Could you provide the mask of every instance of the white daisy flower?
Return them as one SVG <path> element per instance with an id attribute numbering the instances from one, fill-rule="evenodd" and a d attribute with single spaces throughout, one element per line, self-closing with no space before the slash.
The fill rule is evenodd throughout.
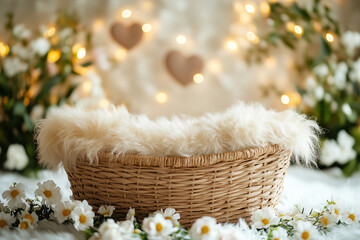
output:
<path id="1" fill-rule="evenodd" d="M 344 130 L 341 130 L 338 134 L 337 139 L 340 149 L 340 155 L 339 155 L 337 160 L 340 164 L 344 164 L 348 162 L 356 157 L 356 152 L 353 148 L 355 142 L 354 138 L 350 135 Z M 342 106 L 347 106 L 350 110 L 350 116 L 352 110 L 348 104 Z"/>
<path id="2" fill-rule="evenodd" d="M 126 234 L 130 234 L 134 233 L 134 225 L 132 221 L 130 220 L 127 220 L 123 221 L 117 224 L 120 226 L 120 229 L 119 229 L 121 233 Z"/>
<path id="3" fill-rule="evenodd" d="M 34 212 L 30 213 L 27 211 L 26 211 L 22 213 L 22 218 L 25 219 L 29 220 L 29 224 L 33 227 L 37 226 L 38 218 L 37 214 Z"/>
<path id="4" fill-rule="evenodd" d="M 323 165 L 330 166 L 336 162 L 339 157 L 341 153 L 340 147 L 334 139 L 330 139 L 332 140 L 325 140 L 322 147 L 321 152 L 321 156 L 320 160 Z"/>
<path id="5" fill-rule="evenodd" d="M 156 213 L 153 217 L 149 217 L 144 219 L 143 224 L 143 229 L 149 236 L 149 240 L 150 238 L 152 239 L 160 237 L 166 237 L 173 233 L 173 232 L 177 231 L 178 228 L 173 226 L 173 225 L 172 221 L 168 220 L 167 221 L 161 213 Z"/>
<path id="6" fill-rule="evenodd" d="M 84 207 L 78 206 L 77 205 L 71 213 L 71 217 L 74 221 L 74 227 L 78 230 L 86 230 L 89 226 L 93 226 L 94 218 L 95 215 L 93 211 L 89 210 L 86 210 Z"/>
<path id="7" fill-rule="evenodd" d="M 126 216 L 126 220 L 129 220 L 133 222 L 135 219 L 135 209 L 131 208 L 130 207 Z"/>
<path id="8" fill-rule="evenodd" d="M 241 231 L 239 227 L 235 227 L 235 226 L 231 224 L 227 224 L 222 227 L 218 228 L 220 229 L 219 232 L 221 239 L 222 240 L 241 240 L 245 239 L 245 237 L 243 233 Z"/>
<path id="9" fill-rule="evenodd" d="M 320 237 L 320 235 L 316 228 L 311 222 L 299 221 L 295 224 L 294 228 L 295 232 L 293 238 L 293 239 L 298 240 L 318 240 Z"/>
<path id="10" fill-rule="evenodd" d="M 29 219 L 22 218 L 24 219 L 20 220 L 20 222 L 18 226 L 18 228 L 21 230 L 25 230 L 30 229 L 34 226 L 32 226 Z"/>
<path id="11" fill-rule="evenodd" d="M 338 218 L 334 213 L 330 213 L 326 212 L 322 215 L 324 216 L 321 216 L 319 220 L 320 224 L 321 224 L 326 227 L 331 227 L 335 225 L 336 225 L 337 221 L 338 223 Z"/>
<path id="12" fill-rule="evenodd" d="M 2 197 L 8 201 L 7 205 L 8 205 L 10 209 L 15 209 L 16 206 L 23 203 L 23 199 L 25 198 L 25 187 L 22 183 L 18 183 L 13 186 L 10 187 L 9 190 L 3 192 Z"/>
<path id="13" fill-rule="evenodd" d="M 17 220 L 9 214 L 2 212 L 0 212 L 0 229 L 10 228 L 9 227 Z"/>
<path id="14" fill-rule="evenodd" d="M 163 211 L 161 208 L 161 212 L 165 219 L 170 220 L 172 221 L 174 225 L 179 225 L 178 219 L 179 221 L 180 217 L 180 214 L 175 212 L 177 211 L 173 208 L 167 208 Z"/>
<path id="15" fill-rule="evenodd" d="M 260 209 L 254 212 L 251 218 L 254 227 L 257 228 L 266 228 L 272 226 L 270 225 L 278 224 L 279 220 L 280 220 L 278 216 L 276 216 L 276 214 L 273 208 L 267 207 L 266 208 Z"/>
<path id="16" fill-rule="evenodd" d="M 104 216 L 105 217 L 111 217 L 115 208 L 116 207 L 112 206 L 108 205 L 110 206 L 100 206 L 99 210 L 98 208 L 98 213 Z"/>
<path id="17" fill-rule="evenodd" d="M 68 201 L 64 201 L 66 202 L 60 202 L 55 205 L 54 209 L 54 213 L 55 217 L 59 223 L 63 223 L 65 221 L 70 219 L 71 215 L 71 213 L 75 207 L 75 203 Z"/>
<path id="18" fill-rule="evenodd" d="M 62 196 L 61 195 L 61 189 L 51 180 L 49 180 L 42 183 L 37 183 L 39 189 L 35 190 L 35 195 L 42 197 L 42 202 L 46 204 L 52 205 L 57 203 L 61 201 Z"/>
<path id="19" fill-rule="evenodd" d="M 19 170 L 23 170 L 26 166 L 28 164 L 29 160 L 24 147 L 20 144 L 11 144 L 8 149 L 7 152 L 7 159 L 5 163 L 4 162 L 4 166 L 6 169 L 15 170 L 13 169 Z"/>
<path id="20" fill-rule="evenodd" d="M 216 219 L 211 217 L 206 216 L 196 220 L 194 224 L 192 226 L 190 230 L 190 234 L 194 240 L 204 240 L 209 239 L 213 240 L 221 238 L 220 237 L 220 231 L 219 233 L 220 228 L 218 224 L 216 223 Z"/>
<path id="21" fill-rule="evenodd" d="M 99 232 L 101 235 L 101 239 L 106 239 L 113 240 L 121 238 L 120 226 L 112 219 L 108 219 L 108 220 L 102 223 L 99 228 Z"/>
<path id="22" fill-rule="evenodd" d="M 342 214 L 343 212 L 341 208 L 340 208 L 338 204 L 334 203 L 336 204 L 332 204 L 328 206 L 328 208 L 330 212 L 330 213 L 335 214 L 335 215 L 337 218 L 337 220 L 341 219 Z"/>
<path id="23" fill-rule="evenodd" d="M 272 240 L 287 240 L 289 239 L 288 236 L 286 229 L 285 229 L 281 227 L 279 227 L 275 228 L 272 232 Z"/>
<path id="24" fill-rule="evenodd" d="M 341 216 L 341 220 L 348 224 L 358 224 L 360 220 L 360 210 L 358 209 L 350 209 L 350 208 L 342 211 Z"/>
<path id="25" fill-rule="evenodd" d="M 32 48 L 33 53 L 38 54 L 40 56 L 44 56 L 50 49 L 51 45 L 48 40 L 42 37 L 39 37 L 31 42 L 30 44 L 31 50 Z"/>

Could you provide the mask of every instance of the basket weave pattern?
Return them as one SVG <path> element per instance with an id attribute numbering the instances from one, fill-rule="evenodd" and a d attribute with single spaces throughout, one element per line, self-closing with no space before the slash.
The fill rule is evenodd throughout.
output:
<path id="1" fill-rule="evenodd" d="M 152 212 L 169 207 L 175 208 L 181 215 L 180 223 L 184 226 L 189 226 L 198 218 L 205 216 L 215 217 L 219 222 L 236 222 L 240 216 L 248 220 L 254 211 L 263 207 L 276 205 L 283 189 L 283 179 L 290 161 L 291 152 L 276 145 L 269 146 L 219 154 L 205 155 L 189 157 L 155 157 L 132 155 L 123 155 L 116 159 L 108 154 L 100 154 L 98 164 L 91 164 L 85 159 L 78 159 L 75 167 L 68 167 L 66 170 L 75 199 L 81 200 L 86 199 L 96 210 L 101 205 L 112 205 L 116 207 L 113 217 L 123 219 L 130 207 L 135 208 L 137 218 L 142 219 Z"/>

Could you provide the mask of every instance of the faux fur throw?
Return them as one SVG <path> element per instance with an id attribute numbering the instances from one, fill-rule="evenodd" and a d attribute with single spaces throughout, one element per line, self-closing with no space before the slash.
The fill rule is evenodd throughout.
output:
<path id="1" fill-rule="evenodd" d="M 306 164 L 312 163 L 317 148 L 319 127 L 315 121 L 306 119 L 306 117 L 291 110 L 280 112 L 269 110 L 258 104 L 248 105 L 241 102 L 221 113 L 210 113 L 198 118 L 184 117 L 173 117 L 169 119 L 162 117 L 152 121 L 145 115 L 138 115 L 130 114 L 124 107 L 86 111 L 78 108 L 66 107 L 55 109 L 49 113 L 46 119 L 40 121 L 37 128 L 38 153 L 42 164 L 55 168 L 62 162 L 65 166 L 80 157 L 87 157 L 91 162 L 96 161 L 99 152 L 108 151 L 115 154 L 134 154 L 158 156 L 187 156 L 218 153 L 240 150 L 251 147 L 261 147 L 270 144 L 279 144 L 288 149 L 292 150 L 293 158 Z"/>

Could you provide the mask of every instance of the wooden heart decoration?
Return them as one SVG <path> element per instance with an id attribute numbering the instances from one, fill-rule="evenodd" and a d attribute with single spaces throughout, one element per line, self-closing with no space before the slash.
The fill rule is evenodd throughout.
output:
<path id="1" fill-rule="evenodd" d="M 187 57 L 183 56 L 180 52 L 176 51 L 171 51 L 166 55 L 165 60 L 166 67 L 168 71 L 174 78 L 176 80 L 181 84 L 185 86 L 193 82 L 193 76 L 198 73 L 201 73 L 203 66 L 203 60 L 198 56 L 194 55 Z"/>
<path id="2" fill-rule="evenodd" d="M 141 39 L 143 34 L 142 27 L 141 25 L 137 23 L 133 23 L 132 25 L 127 26 L 121 23 L 117 22 L 111 26 L 110 32 L 115 41 L 124 47 L 129 50 L 129 49 L 133 48 L 136 44 L 138 44 Z"/>

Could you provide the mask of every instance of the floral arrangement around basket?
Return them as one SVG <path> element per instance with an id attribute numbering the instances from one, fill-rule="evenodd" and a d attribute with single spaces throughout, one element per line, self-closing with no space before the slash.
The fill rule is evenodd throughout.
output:
<path id="1" fill-rule="evenodd" d="M 303 112 L 316 118 L 320 126 L 326 129 L 323 140 L 321 154 L 319 161 L 321 167 L 337 166 L 343 169 L 344 175 L 349 175 L 360 169 L 360 134 L 358 113 L 360 109 L 360 60 L 359 56 L 360 38 L 360 33 L 349 31 L 345 33 L 341 31 L 332 11 L 325 1 L 316 0 L 300 3 L 295 2 L 290 4 L 278 2 L 269 4 L 270 11 L 268 16 L 258 21 L 258 25 L 262 27 L 262 34 L 259 33 L 258 40 L 249 50 L 248 61 L 260 60 L 274 49 L 280 45 L 290 48 L 299 56 L 295 66 L 303 80 L 297 84 L 297 92 L 290 92 L 281 96 L 282 102 L 291 106 L 296 106 Z M 280 95 L 284 92 L 271 85 L 272 90 Z"/>
<path id="2" fill-rule="evenodd" d="M 77 85 L 73 77 L 78 74 L 76 69 L 89 66 L 92 62 L 83 62 L 86 52 L 85 48 L 88 44 L 90 35 L 83 39 L 83 45 L 75 44 L 79 41 L 80 33 L 84 35 L 86 31 L 72 15 L 60 14 L 54 25 L 41 27 L 34 32 L 22 24 L 14 25 L 13 16 L 8 13 L 8 20 L 5 25 L 6 31 L 4 35 L 8 39 L 4 42 L 0 42 L 0 145 L 1 149 L 0 162 L 0 169 L 5 169 L 19 171 L 27 173 L 39 168 L 35 155 L 36 149 L 33 138 L 34 126 L 38 120 L 46 115 L 48 108 L 65 103 L 70 103 L 70 97 Z"/>
<path id="3" fill-rule="evenodd" d="M 7 203 L 0 203 L 0 229 L 5 230 L 22 231 L 35 229 L 39 223 L 49 221 L 61 224 L 72 224 L 76 230 L 84 232 L 86 239 L 98 240 L 103 239 L 109 240 L 114 239 L 172 239 L 176 240 L 185 239 L 203 240 L 207 239 L 211 240 L 250 239 L 278 240 L 295 239 L 320 239 L 325 238 L 327 234 L 341 226 L 351 225 L 359 228 L 360 214 L 359 209 L 346 208 L 333 201 L 329 201 L 320 209 L 308 212 L 296 205 L 292 211 L 287 213 L 280 213 L 271 208 L 266 208 L 256 211 L 251 218 L 251 228 L 246 224 L 244 220 L 240 219 L 238 224 L 218 224 L 214 218 L 204 217 L 197 219 L 189 230 L 182 228 L 178 221 L 182 218 L 174 209 L 169 208 L 155 212 L 143 220 L 141 224 L 135 217 L 135 209 L 130 208 L 125 220 L 116 223 L 111 217 L 114 207 L 110 206 L 101 206 L 96 214 L 86 201 L 75 201 L 71 199 L 64 200 L 60 189 L 51 179 L 42 183 L 38 183 L 34 199 L 26 198 L 24 185 L 16 182 L 1 194 Z"/>

